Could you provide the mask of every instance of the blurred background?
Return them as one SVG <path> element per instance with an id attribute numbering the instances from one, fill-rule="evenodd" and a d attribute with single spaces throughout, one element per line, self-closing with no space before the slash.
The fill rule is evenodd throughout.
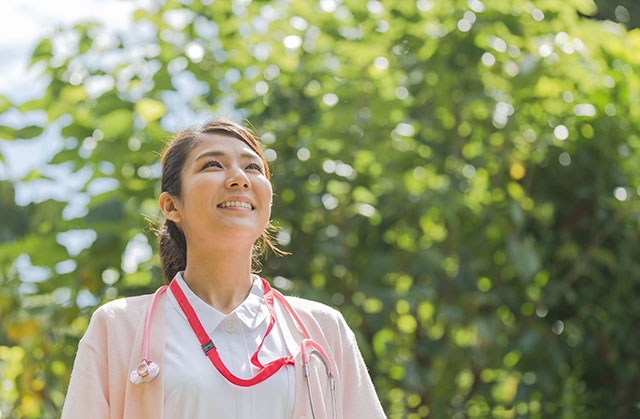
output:
<path id="1" fill-rule="evenodd" d="M 159 151 L 174 132 L 220 115 L 252 125 L 262 139 L 273 172 L 274 200 L 273 213 L 279 247 L 293 255 L 265 258 L 260 274 L 284 292 L 321 301 L 340 310 L 353 330 L 389 418 L 640 418 L 640 30 L 640 4 L 632 0 L 505 1 L 501 0 L 193 0 L 169 1 L 64 0 L 53 2 L 4 0 L 0 6 L 0 379 L 0 418 L 53 418 L 59 416 L 78 342 L 95 308 L 112 299 L 155 291 L 163 282 L 151 221 L 159 221 Z"/>

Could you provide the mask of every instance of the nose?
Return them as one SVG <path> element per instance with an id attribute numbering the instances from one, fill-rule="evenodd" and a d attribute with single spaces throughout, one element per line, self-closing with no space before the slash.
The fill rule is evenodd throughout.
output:
<path id="1" fill-rule="evenodd" d="M 227 180 L 226 185 L 228 188 L 232 188 L 240 186 L 240 187 L 248 190 L 251 186 L 249 179 L 243 170 L 236 166 L 229 172 L 229 176 Z"/>

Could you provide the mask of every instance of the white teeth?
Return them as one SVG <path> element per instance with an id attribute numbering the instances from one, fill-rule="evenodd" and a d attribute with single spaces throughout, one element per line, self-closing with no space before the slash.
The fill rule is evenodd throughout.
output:
<path id="1" fill-rule="evenodd" d="M 229 201 L 223 203 L 219 205 L 218 206 L 222 208 L 231 207 L 241 207 L 249 209 L 252 209 L 252 205 L 246 202 L 236 201 Z"/>

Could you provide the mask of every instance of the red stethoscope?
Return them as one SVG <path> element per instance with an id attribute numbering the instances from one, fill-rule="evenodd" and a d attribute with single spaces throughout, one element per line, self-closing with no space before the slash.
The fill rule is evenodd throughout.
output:
<path id="1" fill-rule="evenodd" d="M 195 312 L 175 279 L 171 281 L 170 285 L 161 287 L 155 294 L 145 320 L 145 325 L 142 346 L 142 361 L 129 375 L 130 381 L 135 384 L 145 384 L 155 379 L 159 372 L 159 366 L 149 359 L 149 338 L 152 318 L 158 298 L 169 289 L 171 290 L 199 341 L 205 354 L 211 361 L 217 370 L 230 382 L 236 385 L 246 387 L 255 385 L 269 378 L 285 365 L 293 365 L 295 360 L 290 356 L 280 358 L 263 365 L 258 359 L 258 354 L 267 336 L 271 331 L 275 323 L 275 299 L 283 305 L 302 331 L 304 337 L 301 343 L 301 353 L 303 372 L 306 381 L 313 418 L 316 419 L 316 413 L 311 390 L 309 371 L 310 356 L 315 355 L 321 360 L 325 367 L 329 380 L 332 399 L 333 419 L 337 419 L 337 412 L 335 390 L 335 373 L 333 365 L 324 349 L 316 342 L 312 340 L 308 331 L 295 311 L 281 293 L 271 288 L 266 280 L 260 278 L 263 284 L 265 301 L 270 314 L 270 322 L 266 332 L 258 348 L 251 358 L 251 363 L 259 368 L 259 372 L 251 379 L 241 379 L 230 372 L 221 359 L 216 347 L 204 329 Z"/>

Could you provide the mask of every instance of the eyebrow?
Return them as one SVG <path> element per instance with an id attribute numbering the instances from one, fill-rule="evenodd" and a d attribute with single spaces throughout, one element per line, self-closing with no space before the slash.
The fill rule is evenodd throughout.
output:
<path id="1" fill-rule="evenodd" d="M 221 151 L 207 151 L 202 153 L 196 157 L 195 161 L 198 161 L 203 158 L 212 156 L 213 157 L 225 157 L 227 154 Z M 259 161 L 259 156 L 255 154 L 245 153 L 241 153 L 241 155 L 240 156 L 246 159 L 258 159 Z"/>

